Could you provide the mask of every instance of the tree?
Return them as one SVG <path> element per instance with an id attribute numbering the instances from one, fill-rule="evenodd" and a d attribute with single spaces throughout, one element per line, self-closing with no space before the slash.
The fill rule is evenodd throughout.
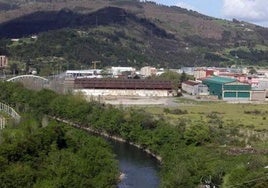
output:
<path id="1" fill-rule="evenodd" d="M 10 65 L 10 70 L 11 74 L 17 75 L 19 73 L 18 64 L 16 63 L 14 63 Z"/>
<path id="2" fill-rule="evenodd" d="M 178 89 L 179 82 L 180 78 L 180 74 L 176 72 L 172 71 L 167 71 L 165 72 L 158 77 L 164 80 L 167 80 L 172 82 L 173 89 L 176 90 Z"/>
<path id="3" fill-rule="evenodd" d="M 252 74 L 252 75 L 257 73 L 256 69 L 252 67 L 250 67 L 249 73 Z"/>
<path id="4" fill-rule="evenodd" d="M 180 83 L 181 83 L 188 80 L 188 78 L 187 74 L 183 71 L 181 75 L 180 76 Z"/>

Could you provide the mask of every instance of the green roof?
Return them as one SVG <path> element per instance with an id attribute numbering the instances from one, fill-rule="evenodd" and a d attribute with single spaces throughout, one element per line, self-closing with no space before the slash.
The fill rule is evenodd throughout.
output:
<path id="1" fill-rule="evenodd" d="M 222 77 L 215 76 L 211 77 L 210 77 L 203 80 L 203 82 L 209 82 L 223 84 L 227 83 L 234 82 L 237 80 L 235 79 L 226 77 Z"/>

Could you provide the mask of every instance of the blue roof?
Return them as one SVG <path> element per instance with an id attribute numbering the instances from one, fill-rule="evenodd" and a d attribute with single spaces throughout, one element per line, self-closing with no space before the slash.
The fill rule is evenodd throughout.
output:
<path id="1" fill-rule="evenodd" d="M 237 80 L 233 78 L 224 77 L 212 76 L 214 77 L 210 77 L 203 80 L 203 82 L 209 82 L 223 84 L 227 83 L 234 82 Z"/>

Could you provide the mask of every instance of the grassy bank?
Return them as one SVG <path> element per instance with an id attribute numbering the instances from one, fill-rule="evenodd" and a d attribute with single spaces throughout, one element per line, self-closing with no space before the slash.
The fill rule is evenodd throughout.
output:
<path id="1" fill-rule="evenodd" d="M 211 121 L 211 119 L 216 119 L 221 120 L 222 126 L 233 127 L 238 126 L 244 128 L 252 128 L 256 130 L 268 130 L 268 111 L 267 104 L 247 104 L 241 103 L 235 104 L 223 102 L 207 102 L 197 101 L 186 99 L 177 99 L 178 107 L 172 108 L 171 107 L 171 111 L 178 111 L 173 113 L 165 113 L 165 108 L 153 107 L 147 107 L 145 110 L 157 116 L 161 115 L 165 118 L 175 122 L 180 118 L 184 118 L 190 121 L 199 121 L 201 120 L 207 122 Z M 186 113 L 180 113 L 179 111 L 186 111 Z"/>

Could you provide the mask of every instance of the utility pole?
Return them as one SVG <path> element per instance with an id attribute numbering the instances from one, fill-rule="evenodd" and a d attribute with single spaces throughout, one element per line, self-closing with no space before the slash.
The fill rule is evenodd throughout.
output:
<path id="1" fill-rule="evenodd" d="M 93 69 L 96 69 L 96 65 L 97 63 L 101 63 L 101 61 L 92 61 L 93 67 Z"/>

